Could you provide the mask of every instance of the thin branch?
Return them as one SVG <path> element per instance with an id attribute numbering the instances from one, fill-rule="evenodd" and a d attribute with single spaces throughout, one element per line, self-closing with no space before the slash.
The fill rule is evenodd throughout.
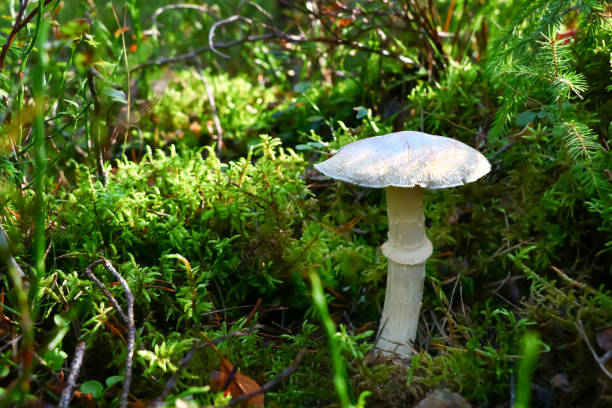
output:
<path id="1" fill-rule="evenodd" d="M 416 17 L 415 22 L 423 28 L 425 33 L 429 38 L 434 46 L 440 58 L 436 60 L 440 63 L 442 68 L 446 67 L 445 66 L 445 60 L 447 57 L 443 50 L 437 31 L 428 17 L 423 8 L 421 8 L 417 2 L 413 0 L 406 3 L 408 7 L 412 6 L 416 12 L 414 15 Z M 418 21 L 418 17 L 420 17 L 420 22 Z"/>
<path id="2" fill-rule="evenodd" d="M 195 76 L 203 82 L 206 89 L 207 94 L 210 105 L 213 118 L 217 133 L 217 151 L 220 156 L 223 148 L 223 130 L 220 121 L 214 97 L 213 89 L 209 82 L 204 75 L 201 75 L 197 72 L 195 72 Z"/>
<path id="3" fill-rule="evenodd" d="M 12 42 L 19 31 L 21 27 L 21 20 L 28 4 L 29 0 L 20 0 L 19 9 L 12 29 L 4 45 L 0 54 L 0 73 L 2 70 L 4 65 L 5 59 Z"/>
<path id="4" fill-rule="evenodd" d="M 131 68 L 131 72 L 137 70 L 151 66 L 158 66 L 170 64 L 177 62 L 194 58 L 206 52 L 210 51 L 210 46 L 205 46 L 190 52 L 173 57 L 165 57 L 145 62 Z M 274 38 L 274 34 L 269 33 L 264 35 L 254 36 L 247 36 L 241 39 L 223 43 L 216 43 L 214 48 L 219 49 L 229 48 L 246 42 L 257 42 Z"/>
<path id="5" fill-rule="evenodd" d="M 92 269 L 99 265 L 104 264 L 105 259 L 99 259 L 87 267 L 85 271 L 90 280 L 94 282 L 109 300 L 115 309 L 120 315 L 124 322 L 127 322 L 128 320 L 127 316 L 123 310 L 114 297 L 102 282 L 93 274 Z"/>
<path id="6" fill-rule="evenodd" d="M 131 121 L 130 119 L 131 115 L 131 98 L 132 94 L 130 72 L 129 67 L 129 63 L 125 38 L 125 31 L 127 20 L 127 5 L 124 7 L 123 24 L 120 23 L 118 16 L 111 2 L 110 4 L 111 8 L 118 27 L 121 33 L 123 56 L 125 65 L 126 73 L 127 78 L 126 78 L 128 90 L 127 91 L 126 116 L 126 121 L 128 125 Z M 130 129 L 129 125 L 125 127 L 124 142 L 122 148 L 122 156 L 125 156 L 125 151 L 127 144 L 127 140 Z"/>
<path id="7" fill-rule="evenodd" d="M 230 58 L 230 56 L 226 54 L 220 52 L 215 48 L 214 41 L 214 35 L 217 28 L 221 26 L 238 20 L 242 20 L 252 25 L 252 21 L 249 19 L 239 15 L 234 15 L 230 17 L 216 22 L 212 26 L 210 30 L 208 35 L 208 39 L 209 49 L 216 54 L 224 58 Z"/>
<path id="8" fill-rule="evenodd" d="M 330 38 L 320 37 L 310 38 L 287 34 L 278 32 L 277 39 L 287 41 L 298 43 L 303 43 L 316 42 L 340 45 L 344 45 L 354 49 L 379 55 L 395 59 L 406 64 L 413 65 L 417 67 L 421 67 L 418 63 L 410 58 L 404 56 L 400 54 L 390 52 L 386 50 L 369 47 L 359 42 L 346 40 L 339 38 L 334 39 Z"/>
<path id="9" fill-rule="evenodd" d="M 575 280 L 570 277 L 558 268 L 552 265 L 551 264 L 550 269 L 552 270 L 561 278 L 569 284 L 578 288 L 588 293 L 596 295 L 600 293 L 596 290 L 581 282 Z"/>
<path id="10" fill-rule="evenodd" d="M 176 4 L 172 4 L 163 6 L 156 9 L 152 16 L 153 26 L 154 26 L 152 30 L 147 33 L 150 34 L 159 35 L 160 33 L 157 27 L 163 27 L 163 24 L 159 23 L 157 19 L 159 16 L 161 14 L 167 10 L 178 9 L 193 9 L 211 15 L 208 7 L 195 4 L 183 3 Z"/>
<path id="11" fill-rule="evenodd" d="M 120 407 L 125 408 L 127 407 L 128 398 L 132 374 L 132 362 L 134 351 L 135 337 L 136 333 L 133 308 L 134 302 L 134 297 L 129 286 L 123 277 L 118 273 L 107 259 L 102 258 L 92 263 L 85 271 L 88 275 L 100 288 L 109 299 L 113 305 L 118 311 L 128 327 L 128 336 L 126 357 L 125 372 Z M 97 265 L 102 265 L 116 277 L 119 281 L 124 290 L 127 304 L 127 314 L 125 314 L 108 290 L 95 276 L 92 271 Z"/>
<path id="12" fill-rule="evenodd" d="M 339 38 L 332 38 L 320 37 L 310 38 L 302 36 L 287 34 L 279 31 L 275 31 L 255 36 L 246 36 L 238 40 L 222 43 L 214 43 L 215 50 L 233 47 L 240 44 L 264 41 L 274 41 L 300 43 L 323 43 L 339 45 L 343 45 L 350 48 L 383 56 L 388 58 L 392 58 L 409 65 L 412 65 L 418 68 L 421 65 L 416 61 L 400 54 L 389 52 L 388 50 L 369 47 L 359 42 L 346 40 Z M 191 59 L 211 50 L 211 46 L 205 46 L 190 52 L 173 57 L 160 58 L 145 62 L 132 68 L 131 71 L 137 70 L 151 66 L 157 66 L 170 64 L 185 60 Z"/>
<path id="13" fill-rule="evenodd" d="M 25 10 L 30 0 L 20 0 L 20 12 L 17 16 L 13 29 L 9 35 L 0 55 L 0 72 L 2 71 L 4 64 L 6 55 L 15 37 L 38 13 L 39 7 L 37 7 L 22 21 L 18 23 L 21 19 L 23 12 L 21 12 L 21 9 Z M 54 0 L 44 0 L 43 8 Z"/>
<path id="14" fill-rule="evenodd" d="M 11 262 L 12 254 L 11 256 L 8 237 L 0 225 L 0 262 L 5 262 L 8 270 L 7 276 L 11 279 L 13 284 L 21 319 L 21 335 L 12 342 L 14 355 L 17 355 L 17 340 L 22 339 L 20 368 L 18 372 L 18 378 L 9 388 L 9 394 L 11 388 L 15 387 L 21 395 L 26 395 L 29 389 L 29 383 L 32 370 L 32 362 L 35 355 L 34 346 L 34 326 L 30 311 L 31 309 L 27 294 L 28 290 L 27 285 L 27 280 L 22 276 L 23 272 L 19 266 L 14 260 Z"/>
<path id="15" fill-rule="evenodd" d="M 20 335 L 11 340 L 11 341 L 6 342 L 3 346 L 0 346 L 0 353 L 4 351 L 6 349 L 16 344 L 21 340 L 22 336 Z"/>
<path id="16" fill-rule="evenodd" d="M 239 396 L 232 398 L 228 404 L 223 408 L 231 407 L 239 404 L 253 397 L 258 395 L 263 394 L 273 389 L 279 385 L 296 370 L 304 356 L 307 350 L 303 348 L 297 354 L 294 360 L 290 366 L 286 368 L 273 379 L 265 384 L 259 389 L 250 393 L 243 394 Z"/>
<path id="17" fill-rule="evenodd" d="M 451 0 L 451 2 L 448 10 L 443 29 L 444 32 L 448 32 L 449 30 L 453 12 L 454 10 L 455 4 L 455 0 Z"/>
<path id="18" fill-rule="evenodd" d="M 585 331 L 580 317 L 580 311 L 577 317 L 577 327 L 579 332 L 583 338 L 594 358 L 597 363 L 603 372 L 612 380 L 612 374 L 607 368 L 605 364 L 607 360 L 608 360 L 610 356 L 607 352 L 604 356 L 600 357 L 595 350 L 591 344 Z"/>
<path id="19" fill-rule="evenodd" d="M 60 401 L 57 408 L 64 408 L 68 407 L 73 395 L 73 390 L 75 386 L 82 363 L 83 358 L 85 353 L 86 343 L 82 341 L 78 343 L 77 348 L 76 346 L 74 357 L 71 364 L 70 371 L 66 386 L 62 392 Z"/>
<path id="20" fill-rule="evenodd" d="M 260 13 L 267 17 L 270 21 L 274 21 L 274 17 L 267 11 L 261 6 L 255 2 L 250 0 L 243 0 L 238 4 L 237 9 L 241 9 L 242 7 L 245 3 L 252 6 L 257 9 Z"/>
<path id="21" fill-rule="evenodd" d="M 487 160 L 492 161 L 501 154 L 512 147 L 516 144 L 517 140 L 512 140 L 520 137 L 524 134 L 530 129 L 531 125 L 531 123 L 527 123 L 527 125 L 521 130 L 517 133 L 509 136 L 507 136 L 507 139 L 511 141 L 509 142 L 503 146 L 496 152 L 491 155 Z"/>
<path id="22" fill-rule="evenodd" d="M 17 31 L 19 31 L 22 29 L 37 15 L 38 11 L 38 7 L 37 7 L 24 19 L 18 27 Z M 48 5 L 52 0 L 45 0 L 43 6 L 44 7 Z M 26 3 L 29 1 L 30 0 L 27 0 Z"/>

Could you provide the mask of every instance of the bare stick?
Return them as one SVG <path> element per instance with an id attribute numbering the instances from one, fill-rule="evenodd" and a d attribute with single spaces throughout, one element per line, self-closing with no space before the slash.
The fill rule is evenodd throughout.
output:
<path id="1" fill-rule="evenodd" d="M 186 368 L 190 361 L 198 351 L 210 346 L 218 344 L 232 337 L 239 337 L 248 335 L 252 331 L 262 328 L 262 325 L 256 325 L 245 331 L 234 331 L 225 336 L 212 340 L 203 343 L 199 340 L 195 342 L 179 364 L 177 370 L 166 384 L 162 393 L 154 402 L 151 406 L 156 407 L 164 405 L 163 401 L 175 387 L 182 372 Z"/>
<path id="2" fill-rule="evenodd" d="M 95 267 L 99 265 L 104 264 L 105 259 L 99 259 L 87 267 L 85 271 L 90 280 L 94 282 L 100 289 L 109 300 L 114 308 L 115 308 L 120 315 L 123 321 L 127 322 L 127 316 L 114 297 L 101 281 L 94 275 L 92 271 Z"/>
<path id="3" fill-rule="evenodd" d="M 167 10 L 178 9 L 193 9 L 210 15 L 209 8 L 201 5 L 185 3 L 180 3 L 176 4 L 171 4 L 160 7 L 156 9 L 152 16 L 152 19 L 154 27 L 151 34 L 158 35 L 159 33 L 158 27 L 162 27 L 164 25 L 156 21 L 160 14 Z"/>
<path id="4" fill-rule="evenodd" d="M 217 133 L 217 149 L 219 155 L 223 148 L 223 132 L 215 102 L 213 89 L 206 77 L 196 72 L 195 75 L 204 83 L 209 101 Z"/>
<path id="5" fill-rule="evenodd" d="M 503 146 L 496 152 L 491 155 L 489 159 L 490 160 L 492 161 L 498 156 L 505 151 L 509 149 L 516 144 L 517 140 L 512 140 L 521 136 L 531 127 L 531 123 L 528 123 L 522 130 L 515 134 L 507 137 L 507 139 L 511 141 L 510 142 Z"/>
<path id="6" fill-rule="evenodd" d="M 21 18 L 30 0 L 20 0 L 20 9 L 15 22 L 14 26 L 5 43 L 0 54 L 0 72 L 2 71 L 7 53 L 15 37 L 18 33 L 22 29 L 36 16 L 39 10 L 39 7 L 37 7 L 21 22 Z M 44 0 L 43 8 L 49 4 L 53 0 Z"/>
<path id="7" fill-rule="evenodd" d="M 241 395 L 232 399 L 224 408 L 234 406 L 239 404 L 257 395 L 266 393 L 279 385 L 296 370 L 304 356 L 306 352 L 306 349 L 300 349 L 291 365 L 286 368 L 273 379 L 265 384 L 259 389 L 253 392 Z"/>
<path id="8" fill-rule="evenodd" d="M 270 21 L 274 21 L 274 17 L 261 6 L 255 2 L 250 0 L 243 0 L 238 4 L 237 9 L 241 9 L 242 7 L 245 3 L 252 6 L 258 10 L 261 13 L 267 17 Z"/>
<path id="9" fill-rule="evenodd" d="M 597 363 L 603 372 L 612 380 L 612 373 L 607 369 L 605 364 L 607 360 L 611 357 L 609 351 L 601 357 L 599 356 L 591 344 L 585 331 L 582 322 L 580 318 L 581 310 L 580 310 L 577 317 L 577 327 L 579 332 L 583 338 L 594 358 Z"/>
<path id="10" fill-rule="evenodd" d="M 344 45 L 353 49 L 371 53 L 398 60 L 406 64 L 420 67 L 419 63 L 412 59 L 399 54 L 390 52 L 384 49 L 378 49 L 367 46 L 359 42 L 340 39 L 320 37 L 311 38 L 283 33 L 279 31 L 276 31 L 256 36 L 246 36 L 241 39 L 223 43 L 215 43 L 213 47 L 217 50 L 231 47 L 248 42 L 269 41 L 275 41 L 301 43 L 314 43 L 318 42 L 339 45 Z M 131 71 L 140 69 L 151 66 L 156 66 L 170 64 L 185 60 L 191 59 L 211 50 L 211 46 L 206 46 L 190 52 L 173 57 L 160 58 L 143 63 L 132 68 Z"/>
<path id="11" fill-rule="evenodd" d="M 73 391 L 82 363 L 83 358 L 85 353 L 86 343 L 82 341 L 78 343 L 77 348 L 76 346 L 74 357 L 71 364 L 69 378 L 68 376 L 67 384 L 62 393 L 58 408 L 64 408 L 68 407 L 73 395 Z"/>
<path id="12" fill-rule="evenodd" d="M 121 315 L 128 327 L 128 335 L 125 372 L 120 407 L 127 408 L 128 397 L 132 374 L 132 361 L 133 357 L 136 331 L 134 320 L 133 306 L 134 302 L 134 297 L 125 279 L 118 273 L 107 259 L 102 258 L 92 263 L 85 271 L 88 275 L 101 289 Z M 98 265 L 102 265 L 114 275 L 119 281 L 124 290 L 127 304 L 127 314 L 125 314 L 109 291 L 93 274 L 92 269 Z"/>
<path id="13" fill-rule="evenodd" d="M 13 40 L 21 28 L 21 20 L 28 4 L 29 0 L 19 0 L 19 9 L 12 29 L 4 45 L 0 54 L 0 72 L 2 71 L 7 53 L 11 45 Z"/>
<path id="14" fill-rule="evenodd" d="M 2 352 L 9 347 L 10 347 L 17 344 L 21 339 L 23 337 L 20 335 L 5 343 L 3 346 L 0 346 L 0 353 Z"/>
<path id="15" fill-rule="evenodd" d="M 252 21 L 242 16 L 238 15 L 234 15 L 228 18 L 218 21 L 213 24 L 209 32 L 208 39 L 209 47 L 211 51 L 220 56 L 224 58 L 230 58 L 230 56 L 226 54 L 222 53 L 215 48 L 214 41 L 214 35 L 216 30 L 219 26 L 223 25 L 239 20 L 245 21 L 251 25 Z"/>
<path id="16" fill-rule="evenodd" d="M 160 58 L 142 63 L 142 64 L 132 67 L 131 71 L 137 70 L 151 66 L 157 66 L 171 64 L 177 62 L 194 58 L 206 52 L 210 51 L 210 46 L 205 46 L 190 52 L 173 57 L 168 57 Z M 241 39 L 223 43 L 216 43 L 214 48 L 219 49 L 228 48 L 247 42 L 255 42 L 270 39 L 275 36 L 271 33 L 260 35 L 261 36 L 247 36 Z"/>
<path id="17" fill-rule="evenodd" d="M 569 284 L 578 288 L 588 293 L 595 295 L 599 294 L 598 291 L 592 288 L 581 282 L 575 280 L 570 277 L 558 268 L 552 265 L 549 267 L 560 277 Z"/>

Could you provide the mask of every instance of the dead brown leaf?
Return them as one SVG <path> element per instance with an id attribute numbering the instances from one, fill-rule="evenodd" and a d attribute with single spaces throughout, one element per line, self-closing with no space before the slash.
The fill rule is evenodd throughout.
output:
<path id="1" fill-rule="evenodd" d="M 238 371 L 231 362 L 220 355 L 221 360 L 220 371 L 216 371 L 211 374 L 211 386 L 213 390 L 220 390 L 230 394 L 235 397 L 260 391 L 261 387 L 254 380 Z M 254 407 L 259 408 L 265 408 L 263 393 L 250 397 L 245 403 L 241 404 L 242 408 Z"/>

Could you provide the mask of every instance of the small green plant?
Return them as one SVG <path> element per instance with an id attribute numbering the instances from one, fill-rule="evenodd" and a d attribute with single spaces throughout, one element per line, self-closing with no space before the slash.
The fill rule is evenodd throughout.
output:
<path id="1" fill-rule="evenodd" d="M 536 366 L 539 353 L 539 339 L 537 334 L 532 332 L 527 332 L 523 338 L 522 343 L 522 357 L 518 368 L 516 399 L 514 406 L 518 408 L 530 408 L 531 384 L 532 377 Z"/>

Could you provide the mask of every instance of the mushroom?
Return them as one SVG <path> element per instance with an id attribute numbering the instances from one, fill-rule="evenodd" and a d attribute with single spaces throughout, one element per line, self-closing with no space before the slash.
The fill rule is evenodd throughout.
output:
<path id="1" fill-rule="evenodd" d="M 411 345 L 416 335 L 425 275 L 425 263 L 434 250 L 425 233 L 423 205 L 423 189 L 438 189 L 462 185 L 476 180 L 490 171 L 490 164 L 484 156 L 474 149 L 454 139 L 412 131 L 404 131 L 360 140 L 344 146 L 331 158 L 314 166 L 319 171 L 329 177 L 361 186 L 386 189 L 387 209 L 389 227 L 388 240 L 381 248 L 383 253 L 388 259 L 388 271 L 385 302 L 375 348 L 385 355 L 395 354 L 408 358 L 412 353 Z"/>

